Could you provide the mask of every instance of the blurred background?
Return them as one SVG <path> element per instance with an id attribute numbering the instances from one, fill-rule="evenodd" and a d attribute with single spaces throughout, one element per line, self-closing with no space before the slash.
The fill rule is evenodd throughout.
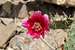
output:
<path id="1" fill-rule="evenodd" d="M 0 0 L 0 50 L 75 50 L 75 0 Z M 48 14 L 50 19 L 51 19 L 52 23 L 50 27 L 49 26 L 50 30 L 46 36 L 43 40 L 39 39 L 37 40 L 33 40 L 30 36 L 29 38 L 26 34 L 27 30 L 22 27 L 22 20 L 29 17 L 32 13 L 33 14 L 34 11 L 35 11 L 39 10 L 46 14 Z M 54 48 L 49 47 L 51 46 Z"/>

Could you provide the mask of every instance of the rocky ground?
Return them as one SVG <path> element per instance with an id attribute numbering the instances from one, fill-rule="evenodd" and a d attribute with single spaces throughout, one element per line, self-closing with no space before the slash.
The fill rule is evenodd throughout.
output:
<path id="1" fill-rule="evenodd" d="M 64 47 L 64 43 L 68 40 L 68 33 L 70 26 L 74 19 L 75 13 L 75 7 L 70 6 L 70 7 L 67 8 L 66 6 L 62 6 L 58 5 L 45 2 L 38 2 L 40 1 L 35 2 L 35 0 L 12 0 L 14 1 L 8 0 L 0 0 L 0 50 L 64 50 L 63 47 Z M 40 39 L 36 40 L 31 39 L 31 37 L 29 37 L 26 35 L 26 31 L 28 30 L 24 30 L 24 28 L 22 26 L 22 20 L 27 17 L 28 17 L 35 11 L 37 10 L 40 10 L 49 15 L 53 22 L 51 27 L 50 28 L 50 32 L 48 32 L 48 33 L 44 39 Z"/>

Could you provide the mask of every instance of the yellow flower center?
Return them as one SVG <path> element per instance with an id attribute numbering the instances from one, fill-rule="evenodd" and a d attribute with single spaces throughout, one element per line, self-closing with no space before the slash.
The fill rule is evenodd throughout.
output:
<path id="1" fill-rule="evenodd" d="M 37 32 L 41 30 L 42 28 L 39 22 L 35 22 L 33 26 L 32 27 L 33 30 Z"/>

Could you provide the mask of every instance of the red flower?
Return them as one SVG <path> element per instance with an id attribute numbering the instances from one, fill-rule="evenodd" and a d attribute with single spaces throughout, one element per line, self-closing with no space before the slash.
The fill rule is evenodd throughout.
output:
<path id="1" fill-rule="evenodd" d="M 42 36 L 44 39 L 45 32 L 49 30 L 49 19 L 47 14 L 42 14 L 42 12 L 40 11 L 35 11 L 30 17 L 30 18 L 26 20 L 26 18 L 23 22 L 23 27 L 28 29 L 28 32 L 26 32 L 30 35 L 31 35 L 32 38 L 40 38 Z"/>

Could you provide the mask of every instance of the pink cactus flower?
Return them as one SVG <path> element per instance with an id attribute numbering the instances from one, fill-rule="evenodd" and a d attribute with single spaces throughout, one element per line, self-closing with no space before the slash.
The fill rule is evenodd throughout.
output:
<path id="1" fill-rule="evenodd" d="M 43 39 L 46 33 L 44 32 L 49 31 L 49 24 L 50 22 L 47 14 L 44 14 L 40 11 L 34 11 L 32 15 L 31 14 L 30 18 L 26 19 L 28 20 L 24 19 L 22 24 L 25 29 L 26 27 L 28 31 L 27 34 L 28 34 L 33 38 L 37 38 L 37 39 L 41 37 L 43 37 Z"/>

